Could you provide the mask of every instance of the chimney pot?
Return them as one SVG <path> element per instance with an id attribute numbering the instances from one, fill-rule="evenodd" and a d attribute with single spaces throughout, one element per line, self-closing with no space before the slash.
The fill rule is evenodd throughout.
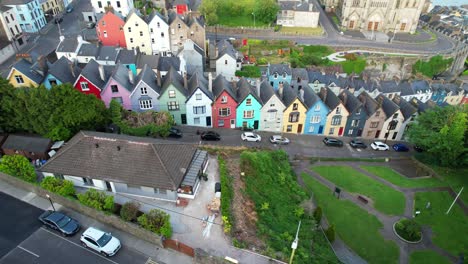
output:
<path id="1" fill-rule="evenodd" d="M 106 81 L 105 78 L 104 66 L 100 64 L 99 63 L 98 68 L 101 80 L 104 81 Z"/>
<path id="2" fill-rule="evenodd" d="M 134 79 L 133 72 L 130 70 L 128 70 L 128 74 L 130 83 L 133 84 L 134 84 Z"/>
<path id="3" fill-rule="evenodd" d="M 211 93 L 212 91 L 213 81 L 213 77 L 212 72 L 209 72 L 208 75 L 208 88 Z"/>

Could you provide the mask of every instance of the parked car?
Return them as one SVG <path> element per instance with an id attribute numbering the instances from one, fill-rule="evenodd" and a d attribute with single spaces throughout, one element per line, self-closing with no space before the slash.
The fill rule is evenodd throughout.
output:
<path id="1" fill-rule="evenodd" d="M 398 144 L 394 144 L 392 147 L 395 151 L 400 152 L 405 152 L 409 151 L 409 148 L 405 145 L 401 143 L 396 143 Z"/>
<path id="2" fill-rule="evenodd" d="M 73 6 L 72 5 L 68 5 L 66 9 L 66 13 L 71 13 L 73 10 Z"/>
<path id="3" fill-rule="evenodd" d="M 380 141 L 375 141 L 371 144 L 371 148 L 374 150 L 378 150 L 385 151 L 389 150 L 389 146 L 386 144 Z"/>
<path id="4" fill-rule="evenodd" d="M 70 236 L 75 234 L 79 231 L 80 227 L 79 223 L 75 220 L 69 217 L 62 213 L 54 211 L 48 210 L 39 216 L 39 220 L 47 227 L 58 231 L 64 236 Z"/>
<path id="5" fill-rule="evenodd" d="M 241 139 L 244 141 L 256 142 L 260 142 L 261 140 L 261 136 L 255 133 L 251 132 L 245 132 L 241 134 Z"/>
<path id="6" fill-rule="evenodd" d="M 81 236 L 80 240 L 82 244 L 85 248 L 89 248 L 94 250 L 107 257 L 115 255 L 121 247 L 121 244 L 118 238 L 113 237 L 111 233 L 108 233 L 100 230 L 93 227 L 89 227 Z"/>
<path id="7" fill-rule="evenodd" d="M 95 23 L 94 22 L 90 22 L 86 24 L 86 28 L 91 29 L 93 29 L 95 27 Z"/>
<path id="8" fill-rule="evenodd" d="M 178 129 L 174 127 L 173 127 L 169 129 L 169 135 L 168 135 L 169 137 L 178 138 L 182 137 L 182 132 Z"/>
<path id="9" fill-rule="evenodd" d="M 280 135 L 272 135 L 269 139 L 271 143 L 276 144 L 281 144 L 285 145 L 290 143 L 290 140 L 287 138 L 283 137 Z"/>
<path id="10" fill-rule="evenodd" d="M 360 140 L 354 139 L 349 142 L 349 145 L 354 148 L 365 148 L 363 149 L 367 148 L 367 145 L 363 142 Z"/>
<path id="11" fill-rule="evenodd" d="M 323 143 L 328 146 L 332 146 L 341 147 L 343 146 L 343 142 L 342 141 L 335 138 L 330 138 L 326 137 L 323 139 Z"/>
<path id="12" fill-rule="evenodd" d="M 221 138 L 219 134 L 213 131 L 206 131 L 201 133 L 200 138 L 203 140 L 212 140 L 219 141 Z"/>

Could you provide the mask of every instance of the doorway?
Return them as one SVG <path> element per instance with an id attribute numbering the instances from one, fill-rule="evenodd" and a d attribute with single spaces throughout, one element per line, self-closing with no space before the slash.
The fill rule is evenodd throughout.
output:
<path id="1" fill-rule="evenodd" d="M 318 134 L 322 134 L 323 132 L 323 126 L 321 126 L 323 125 L 319 126 Z"/>
<path id="2" fill-rule="evenodd" d="M 297 134 L 298 133 L 302 133 L 303 124 L 298 124 Z"/>
<path id="3" fill-rule="evenodd" d="M 340 127 L 339 130 L 339 131 L 338 135 L 340 136 L 344 135 L 343 134 L 344 127 Z"/>
<path id="4" fill-rule="evenodd" d="M 107 191 L 112 192 L 113 192 L 112 187 L 110 183 L 111 182 L 105 181 L 106 185 Z"/>
<path id="5" fill-rule="evenodd" d="M 206 126 L 211 127 L 211 118 L 212 117 L 208 116 L 206 118 Z"/>
<path id="6" fill-rule="evenodd" d="M 376 133 L 375 138 L 379 138 L 381 130 L 378 130 Z"/>
<path id="7" fill-rule="evenodd" d="M 253 125 L 255 130 L 257 130 L 259 126 L 259 122 L 260 121 L 256 120 L 254 121 L 254 125 Z"/>
<path id="8" fill-rule="evenodd" d="M 181 123 L 183 124 L 187 124 L 187 119 L 186 114 L 181 114 Z"/>
<path id="9" fill-rule="evenodd" d="M 230 122 L 230 128 L 235 128 L 235 119 L 231 119 Z"/>

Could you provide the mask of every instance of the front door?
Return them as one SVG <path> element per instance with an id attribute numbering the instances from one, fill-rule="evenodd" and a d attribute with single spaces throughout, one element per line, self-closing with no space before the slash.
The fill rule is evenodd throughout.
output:
<path id="1" fill-rule="evenodd" d="M 354 28 L 354 22 L 352 19 L 349 23 L 349 28 L 352 29 Z"/>
<path id="2" fill-rule="evenodd" d="M 230 126 L 231 128 L 235 128 L 235 119 L 231 119 L 230 122 Z"/>
<path id="3" fill-rule="evenodd" d="M 206 118 L 206 126 L 211 127 L 211 118 L 212 117 L 208 116 Z"/>
<path id="4" fill-rule="evenodd" d="M 375 138 L 379 138 L 381 130 L 378 130 L 376 133 Z"/>
<path id="5" fill-rule="evenodd" d="M 374 22 L 374 30 L 378 30 L 379 22 Z"/>
<path id="6" fill-rule="evenodd" d="M 302 133 L 302 130 L 303 124 L 298 124 L 297 134 L 298 133 Z"/>
<path id="7" fill-rule="evenodd" d="M 368 24 L 368 31 L 371 31 L 373 26 L 373 24 L 374 23 L 370 22 Z"/>
<path id="8" fill-rule="evenodd" d="M 256 120 L 254 122 L 254 129 L 257 130 L 259 126 L 259 122 L 260 121 Z"/>
<path id="9" fill-rule="evenodd" d="M 187 124 L 187 121 L 186 114 L 181 114 L 181 123 L 183 124 Z"/>
<path id="10" fill-rule="evenodd" d="M 322 134 L 323 132 L 323 126 L 321 126 L 323 125 L 319 126 L 318 134 Z"/>
<path id="11" fill-rule="evenodd" d="M 343 135 L 343 131 L 344 129 L 345 128 L 341 127 L 340 126 L 338 135 L 341 136 Z"/>
<path id="12" fill-rule="evenodd" d="M 357 137 L 361 137 L 362 135 L 363 130 L 360 128 L 359 130 L 358 128 Z"/>
<path id="13" fill-rule="evenodd" d="M 93 20 L 92 16 L 88 16 L 88 22 L 93 22 Z"/>

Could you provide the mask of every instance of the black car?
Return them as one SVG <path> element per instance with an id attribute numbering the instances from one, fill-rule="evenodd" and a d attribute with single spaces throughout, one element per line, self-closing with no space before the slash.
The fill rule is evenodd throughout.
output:
<path id="1" fill-rule="evenodd" d="M 367 145 L 363 142 L 359 140 L 354 139 L 349 142 L 349 145 L 354 148 L 367 148 Z"/>
<path id="2" fill-rule="evenodd" d="M 213 131 L 205 131 L 207 132 L 202 132 L 200 137 L 201 137 L 202 140 L 213 140 L 217 141 L 221 139 L 220 135 L 217 133 Z"/>
<path id="3" fill-rule="evenodd" d="M 79 223 L 75 220 L 59 212 L 48 210 L 43 213 L 39 216 L 39 220 L 47 227 L 58 231 L 64 236 L 69 236 L 73 235 L 79 231 L 80 227 Z"/>
<path id="4" fill-rule="evenodd" d="M 335 138 L 330 138 L 326 137 L 323 139 L 323 143 L 328 146 L 332 146 L 341 147 L 343 146 L 343 142 L 342 141 Z"/>
<path id="5" fill-rule="evenodd" d="M 178 138 L 182 137 L 182 133 L 179 129 L 172 127 L 171 129 L 170 127 L 169 133 L 168 137 L 169 135 L 169 137 Z"/>

